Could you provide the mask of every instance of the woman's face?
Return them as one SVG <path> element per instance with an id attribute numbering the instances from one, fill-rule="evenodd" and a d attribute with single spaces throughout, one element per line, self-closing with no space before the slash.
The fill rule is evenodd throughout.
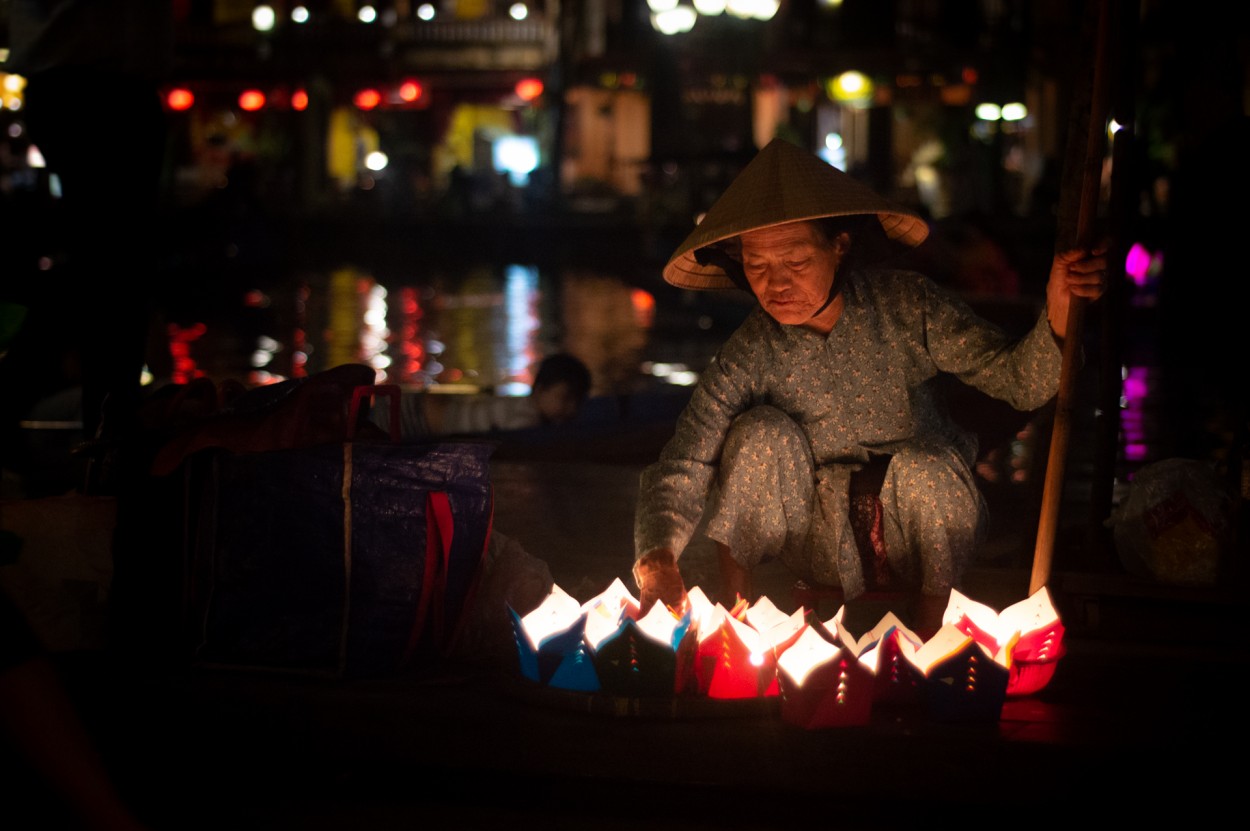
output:
<path id="1" fill-rule="evenodd" d="M 760 304 L 779 323 L 790 325 L 812 325 L 815 313 L 825 305 L 839 263 L 849 244 L 849 235 L 842 233 L 832 241 L 828 241 L 813 222 L 799 221 L 752 231 L 740 235 L 742 260 L 745 275 Z M 825 317 L 841 304 L 832 304 L 821 313 L 821 318 Z M 815 328 L 827 330 L 817 319 Z"/>

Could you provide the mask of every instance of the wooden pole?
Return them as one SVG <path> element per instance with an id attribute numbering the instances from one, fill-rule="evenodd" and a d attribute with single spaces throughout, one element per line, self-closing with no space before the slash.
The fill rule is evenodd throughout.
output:
<path id="1" fill-rule="evenodd" d="M 1093 241 L 1100 191 L 1108 100 L 1109 75 L 1107 66 L 1110 34 L 1110 0 L 1090 0 L 1097 12 L 1097 25 L 1094 40 L 1093 70 L 1089 87 L 1074 96 L 1065 163 L 1065 187 L 1079 174 L 1079 194 L 1074 227 L 1061 214 L 1057 237 L 1059 251 L 1074 246 L 1089 246 Z M 1029 592 L 1030 596 L 1047 584 L 1050 577 L 1071 425 L 1072 399 L 1081 356 L 1082 332 L 1086 300 L 1074 296 L 1070 301 L 1062 352 L 1061 373 L 1045 480 Z"/>

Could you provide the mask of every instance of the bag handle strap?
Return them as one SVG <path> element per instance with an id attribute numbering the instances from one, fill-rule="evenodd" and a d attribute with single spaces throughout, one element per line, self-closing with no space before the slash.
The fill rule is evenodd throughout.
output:
<path id="1" fill-rule="evenodd" d="M 483 565 L 490 542 L 493 529 L 493 489 L 492 487 L 490 511 L 488 515 L 486 532 L 482 549 L 478 556 L 471 582 L 466 593 L 461 613 L 454 626 L 452 633 L 445 643 L 442 657 L 447 657 L 457 644 L 475 599 L 480 584 L 483 578 Z"/>
<path id="2" fill-rule="evenodd" d="M 404 656 L 405 664 L 412 658 L 422 639 L 427 621 L 435 613 L 436 638 L 442 638 L 442 599 L 446 589 L 446 578 L 454 530 L 454 521 L 447 492 L 432 491 L 427 494 L 426 505 L 427 526 L 425 564 L 421 590 L 407 647 Z M 432 613 L 431 606 L 438 606 Z"/>
<path id="3" fill-rule="evenodd" d="M 359 413 L 363 400 L 386 396 L 389 400 L 389 431 L 392 442 L 398 443 L 400 439 L 400 387 L 395 384 L 384 384 L 380 385 L 361 385 L 353 388 L 346 427 L 346 440 L 351 442 L 357 428 Z"/>

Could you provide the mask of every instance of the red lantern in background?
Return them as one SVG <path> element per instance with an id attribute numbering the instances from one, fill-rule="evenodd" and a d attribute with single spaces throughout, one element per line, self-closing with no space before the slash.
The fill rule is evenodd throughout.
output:
<path id="1" fill-rule="evenodd" d="M 239 107 L 245 111 L 252 112 L 257 111 L 264 107 L 266 100 L 265 96 L 261 91 L 254 89 L 249 89 L 240 94 L 238 101 Z"/>
<path id="2" fill-rule="evenodd" d="M 357 92 L 353 100 L 356 107 L 362 110 L 371 110 L 377 107 L 381 102 L 381 95 L 378 90 L 371 88 L 367 88 Z"/>
<path id="3" fill-rule="evenodd" d="M 541 80 L 534 78 L 525 78 L 518 82 L 515 87 L 515 92 L 518 97 L 527 102 L 531 102 L 541 96 L 544 90 L 544 86 Z"/>
<path id="4" fill-rule="evenodd" d="M 195 98 L 192 92 L 185 88 L 180 88 L 171 89 L 166 95 L 165 101 L 168 108 L 173 111 L 185 111 L 189 109 L 193 106 Z"/>
<path id="5" fill-rule="evenodd" d="M 398 92 L 401 99 L 406 102 L 413 103 L 419 100 L 424 93 L 423 86 L 416 79 L 406 79 L 400 86 Z"/>
<path id="6" fill-rule="evenodd" d="M 303 111 L 307 108 L 309 101 L 308 93 L 303 89 L 298 89 L 291 95 L 291 105 L 294 110 Z"/>

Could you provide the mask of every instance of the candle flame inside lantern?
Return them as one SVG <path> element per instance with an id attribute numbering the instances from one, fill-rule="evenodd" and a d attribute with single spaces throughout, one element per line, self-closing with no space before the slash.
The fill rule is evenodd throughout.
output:
<path id="1" fill-rule="evenodd" d="M 545 639 L 556 633 L 563 631 L 576 622 L 581 612 L 580 604 L 557 585 L 553 585 L 552 590 L 540 605 L 522 619 L 522 627 L 533 648 L 537 650 Z"/>
<path id="2" fill-rule="evenodd" d="M 793 645 L 778 656 L 778 668 L 784 671 L 797 685 L 802 686 L 810 674 L 817 668 L 834 659 L 839 654 L 839 648 L 825 639 L 813 627 L 807 627 L 800 635 Z"/>

